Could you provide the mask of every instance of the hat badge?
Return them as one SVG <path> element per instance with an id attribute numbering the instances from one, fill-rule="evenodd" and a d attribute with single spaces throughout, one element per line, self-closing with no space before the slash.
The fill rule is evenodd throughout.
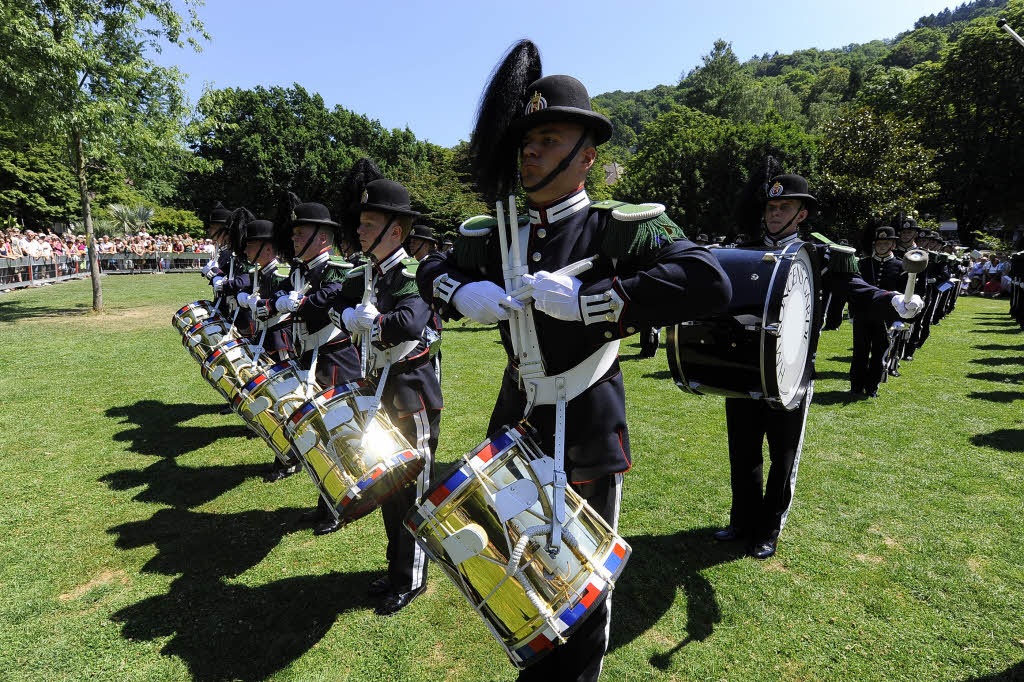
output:
<path id="1" fill-rule="evenodd" d="M 361 196 L 360 203 L 367 203 L 368 199 L 368 190 L 364 189 Z"/>
<path id="2" fill-rule="evenodd" d="M 773 186 L 769 189 L 768 193 L 769 197 L 778 197 L 783 193 L 784 189 L 780 182 L 776 181 Z"/>
<path id="3" fill-rule="evenodd" d="M 525 115 L 532 114 L 547 108 L 547 101 L 541 94 L 539 91 L 535 91 L 528 103 L 526 107 Z"/>
<path id="4" fill-rule="evenodd" d="M 292 209 L 290 215 L 290 219 L 291 221 L 295 221 L 297 219 L 297 215 L 294 209 Z"/>

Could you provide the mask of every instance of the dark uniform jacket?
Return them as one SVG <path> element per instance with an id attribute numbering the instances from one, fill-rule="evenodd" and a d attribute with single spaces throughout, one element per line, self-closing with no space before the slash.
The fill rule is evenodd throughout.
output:
<path id="1" fill-rule="evenodd" d="M 614 291 L 623 302 L 618 320 L 584 318 L 592 321 L 562 321 L 533 310 L 538 338 L 549 375 L 564 372 L 580 363 L 607 342 L 632 335 L 645 326 L 661 327 L 723 311 L 732 295 L 729 280 L 709 251 L 682 237 L 677 227 L 663 215 L 649 220 L 623 221 L 610 216 L 617 202 L 592 204 L 583 190 L 548 206 L 531 208 L 530 223 L 519 227 L 529 235 L 523 259 L 530 273 L 553 271 L 589 256 L 599 256 L 593 268 L 581 275 L 580 297 Z M 600 380 L 568 404 L 565 458 L 570 482 L 579 483 L 627 470 L 631 465 L 622 376 L 617 360 Z M 485 279 L 504 287 L 498 236 L 493 232 L 484 236 L 462 236 L 454 250 L 429 255 L 419 266 L 417 278 L 421 294 L 444 319 L 458 319 L 462 315 L 434 291 L 434 280 L 446 274 L 459 284 Z M 489 433 L 523 419 L 526 402 L 520 387 L 507 321 L 498 325 L 508 361 L 488 429 Z M 541 447 L 550 454 L 554 448 L 554 405 L 539 405 L 528 418 L 537 430 Z"/>
<path id="2" fill-rule="evenodd" d="M 275 259 L 258 270 L 257 287 L 254 291 L 252 270 L 246 272 L 226 282 L 223 289 L 225 295 L 235 296 L 242 291 L 254 295 L 270 295 L 289 284 L 289 269 Z M 267 353 L 277 361 L 287 359 L 292 351 L 290 322 L 279 323 L 268 329 L 262 345 Z M 259 299 L 261 306 L 257 318 L 252 320 L 252 331 L 251 336 L 258 340 L 261 335 L 268 319 L 276 314 L 271 299 Z M 252 314 L 248 309 L 242 312 Z"/>
<path id="3" fill-rule="evenodd" d="M 300 307 L 293 314 L 292 342 L 299 357 L 299 364 L 306 369 L 310 367 L 317 336 L 322 341 L 318 353 L 316 380 L 324 388 L 349 382 L 360 377 L 359 357 L 348 333 L 343 329 L 332 333 L 333 326 L 328 315 L 331 300 L 339 294 L 349 268 L 348 263 L 339 257 L 332 258 L 329 252 L 325 252 L 308 261 L 293 264 L 290 280 L 265 304 L 261 300 L 260 305 L 273 305 L 278 297 L 288 295 L 290 291 L 301 291 L 307 283 L 311 287 L 300 300 Z"/>
<path id="4" fill-rule="evenodd" d="M 893 256 L 883 259 L 870 256 L 859 260 L 859 267 L 861 278 L 868 284 L 886 291 L 903 293 L 907 282 L 907 274 L 903 272 L 903 264 L 901 260 Z M 886 310 L 878 309 L 876 313 L 884 312 L 884 316 L 879 319 L 893 320 L 899 317 L 891 305 Z M 853 313 L 877 319 L 877 314 L 873 315 L 871 310 L 859 306 Z"/>
<path id="5" fill-rule="evenodd" d="M 375 306 L 380 312 L 371 335 L 373 345 L 383 350 L 416 340 L 418 345 L 390 368 L 381 403 L 391 416 L 401 418 L 423 410 L 439 410 L 443 408 L 441 391 L 429 357 L 427 328 L 438 331 L 433 323 L 434 316 L 427 302 L 420 297 L 415 280 L 416 260 L 409 258 L 403 247 L 399 247 L 396 251 L 380 262 L 362 266 L 373 268 Z M 352 273 L 348 284 L 333 304 L 338 311 L 360 304 L 364 280 L 361 269 Z"/>
<path id="6" fill-rule="evenodd" d="M 243 276 L 245 283 L 249 282 L 248 266 L 235 256 L 229 248 L 222 248 L 218 254 L 217 259 L 217 266 L 211 272 L 211 280 L 216 277 L 226 277 L 220 295 L 224 296 L 225 302 L 223 309 L 227 311 L 226 317 L 230 322 L 233 318 L 236 332 L 242 336 L 252 338 L 255 333 L 255 328 L 250 309 L 239 309 L 235 295 L 242 289 L 231 289 L 233 283 L 237 283 Z"/>

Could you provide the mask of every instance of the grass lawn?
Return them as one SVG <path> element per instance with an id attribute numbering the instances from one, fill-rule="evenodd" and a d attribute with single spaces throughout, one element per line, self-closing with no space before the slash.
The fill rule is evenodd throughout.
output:
<path id="1" fill-rule="evenodd" d="M 384 567 L 384 530 L 376 513 L 333 535 L 317 539 L 294 523 L 315 497 L 305 474 L 268 486 L 259 477 L 272 455 L 233 415 L 218 415 L 222 400 L 205 382 L 169 322 L 175 309 L 209 291 L 196 274 L 105 277 L 106 313 L 91 315 L 88 280 L 0 295 L 0 482 L 0 680 L 247 680 L 511 680 L 515 672 L 476 615 L 435 567 L 426 594 L 393 618 L 376 618 L 364 588 Z M 622 345 L 634 465 L 627 477 L 620 527 L 634 551 L 615 593 L 611 650 L 605 662 L 605 680 L 1024 680 L 1024 336 L 1006 314 L 1007 302 L 961 297 L 957 311 L 934 330 L 928 344 L 876 400 L 850 402 L 845 394 L 851 339 L 850 324 L 824 335 L 794 506 L 775 558 L 759 563 L 709 538 L 728 517 L 730 497 L 722 399 L 684 395 L 671 381 L 663 349 L 654 360 L 638 360 L 635 341 Z M 480 443 L 496 392 L 502 353 L 494 329 L 453 325 L 444 339 L 445 409 L 438 456 L 442 469 Z"/>

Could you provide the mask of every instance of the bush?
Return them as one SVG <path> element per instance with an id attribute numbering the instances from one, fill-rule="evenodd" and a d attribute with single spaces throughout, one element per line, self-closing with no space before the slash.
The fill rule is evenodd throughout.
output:
<path id="1" fill-rule="evenodd" d="M 177 234 L 187 234 L 193 237 L 204 237 L 204 222 L 191 211 L 171 208 L 158 207 L 149 221 L 149 233 L 154 234 L 172 235 Z"/>

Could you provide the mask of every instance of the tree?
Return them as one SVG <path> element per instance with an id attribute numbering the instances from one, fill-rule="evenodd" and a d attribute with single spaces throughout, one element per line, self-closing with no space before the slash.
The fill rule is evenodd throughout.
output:
<path id="1" fill-rule="evenodd" d="M 20 132 L 35 140 L 57 138 L 67 147 L 81 202 L 82 218 L 89 246 L 94 310 L 102 310 L 102 292 L 93 234 L 91 183 L 91 162 L 99 158 L 111 164 L 123 159 L 158 158 L 165 152 L 179 153 L 180 120 L 185 111 L 178 69 L 158 66 L 151 57 L 166 44 L 182 46 L 185 39 L 197 50 L 196 36 L 208 38 L 194 10 L 200 0 L 181 0 L 189 19 L 183 19 L 175 10 L 174 0 L 120 0 L 116 2 L 95 2 L 87 0 L 13 0 L 0 8 L 0 112 Z"/>
<path id="2" fill-rule="evenodd" d="M 80 210 L 80 201 L 74 177 L 69 170 L 66 150 L 51 144 L 28 144 L 12 133 L 0 130 L 0 215 L 14 217 L 22 226 L 40 228 L 47 227 L 54 222 L 70 222 Z"/>
<path id="3" fill-rule="evenodd" d="M 155 212 L 153 208 L 141 204 L 130 206 L 122 204 L 113 204 L 107 207 L 112 220 L 121 234 L 135 233 L 147 228 Z"/>
<path id="4" fill-rule="evenodd" d="M 1024 167 L 1020 144 L 1020 132 L 1024 127 L 1024 50 L 987 17 L 971 23 L 948 48 L 940 62 L 921 65 L 919 77 L 912 82 L 914 114 L 923 124 L 920 129 L 922 142 L 937 150 L 936 161 L 942 201 L 951 207 L 957 219 L 961 243 L 973 243 L 972 233 L 982 229 L 996 217 L 1018 210 Z M 1006 17 L 1012 26 L 1024 25 L 1024 2 L 1014 0 L 1007 5 Z"/>
<path id="5" fill-rule="evenodd" d="M 714 44 L 711 53 L 702 57 L 702 66 L 693 70 L 681 80 L 680 84 L 685 88 L 684 103 L 690 107 L 720 117 L 726 117 L 734 110 L 744 91 L 750 84 L 750 77 L 742 73 L 739 61 L 732 49 L 731 44 L 719 38 Z"/>
<path id="6" fill-rule="evenodd" d="M 922 146 L 917 140 L 920 131 L 917 123 L 901 121 L 892 115 L 881 115 L 866 106 L 838 117 L 824 126 L 818 157 L 820 166 L 817 181 L 817 196 L 823 208 L 824 221 L 837 237 L 848 236 L 857 237 L 869 221 L 884 221 L 899 213 L 909 213 L 936 194 L 939 186 L 933 179 L 934 152 Z"/>

